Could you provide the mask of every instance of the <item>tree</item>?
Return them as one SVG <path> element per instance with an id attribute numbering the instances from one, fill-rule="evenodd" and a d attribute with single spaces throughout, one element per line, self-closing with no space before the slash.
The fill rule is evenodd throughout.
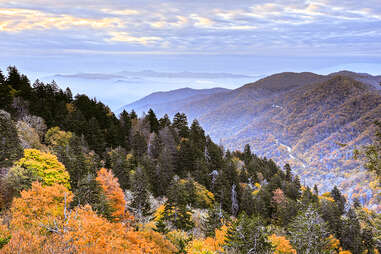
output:
<path id="1" fill-rule="evenodd" d="M 203 219 L 202 226 L 204 233 L 207 237 L 215 237 L 215 233 L 217 229 L 221 228 L 223 225 L 227 224 L 229 217 L 229 215 L 219 207 L 218 208 L 218 204 L 215 204 L 213 207 L 209 208 L 206 217 Z"/>
<path id="2" fill-rule="evenodd" d="M 328 244 L 327 236 L 329 235 L 326 224 L 315 209 L 309 206 L 305 211 L 301 212 L 293 221 L 289 226 L 290 241 L 298 253 L 306 253 L 317 254 L 324 253 L 324 250 Z"/>
<path id="3" fill-rule="evenodd" d="M 1 138 L 0 147 L 0 168 L 7 167 L 11 166 L 14 161 L 18 159 L 22 156 L 22 149 L 17 133 L 16 127 L 11 119 L 11 116 L 7 112 L 0 110 L 0 134 Z"/>
<path id="4" fill-rule="evenodd" d="M 1 71 L 0 69 L 0 109 L 10 110 L 10 106 L 13 100 L 14 90 L 12 91 L 11 87 L 7 84 L 5 82 L 5 78 Z"/>
<path id="5" fill-rule="evenodd" d="M 85 253 L 131 253 L 170 254 L 176 251 L 175 247 L 168 241 L 163 238 L 160 234 L 150 231 L 142 232 L 134 231 L 129 227 L 122 223 L 112 223 L 104 218 L 98 216 L 89 205 L 78 207 L 72 210 L 68 209 L 68 204 L 72 199 L 74 195 L 63 186 L 59 185 L 49 186 L 45 187 L 38 183 L 34 183 L 30 190 L 22 192 L 20 198 L 15 199 L 11 209 L 12 219 L 10 223 L 12 237 L 7 245 L 2 249 L 2 253 L 10 254 L 13 253 Z"/>
<path id="6" fill-rule="evenodd" d="M 273 235 L 269 236 L 269 239 L 274 249 L 274 254 L 297 254 L 296 250 L 292 248 L 292 247 L 289 240 L 285 239 L 287 238 L 283 236 L 279 236 L 275 234 L 271 234 Z"/>
<path id="7" fill-rule="evenodd" d="M 8 86 L 16 90 L 16 95 L 19 96 L 23 97 L 25 99 L 29 99 L 31 95 L 31 91 L 32 89 L 30 85 L 30 81 L 28 79 L 25 75 L 20 75 L 20 74 L 15 66 L 10 66 L 7 68 L 8 74 L 5 83 Z"/>
<path id="8" fill-rule="evenodd" d="M 132 143 L 131 145 L 135 156 L 139 159 L 140 159 L 147 150 L 147 143 L 144 136 L 140 132 L 136 132 L 132 139 Z"/>
<path id="9" fill-rule="evenodd" d="M 123 138 L 123 145 L 128 151 L 130 148 L 130 133 L 132 125 L 131 117 L 128 113 L 127 111 L 123 110 L 121 114 L 120 115 L 120 119 L 121 131 Z"/>
<path id="10" fill-rule="evenodd" d="M 378 179 L 378 182 L 381 182 L 381 121 L 376 121 L 375 123 L 376 127 L 375 140 L 373 144 L 365 146 L 360 150 L 355 150 L 355 158 L 363 157 L 365 160 L 364 166 L 370 171 L 375 173 Z"/>
<path id="11" fill-rule="evenodd" d="M 252 155 L 251 148 L 249 144 L 246 144 L 244 148 L 244 152 L 243 153 L 245 165 L 248 165 L 251 159 L 252 159 Z"/>
<path id="12" fill-rule="evenodd" d="M 151 108 L 148 112 L 148 116 L 147 114 L 146 119 L 148 120 L 150 128 L 150 132 L 152 133 L 153 132 L 158 133 L 160 125 L 158 120 L 153 110 Z"/>
<path id="13" fill-rule="evenodd" d="M 63 164 L 59 162 L 56 156 L 48 153 L 45 153 L 35 149 L 24 149 L 24 157 L 15 163 L 15 166 L 10 169 L 7 176 L 7 181 L 12 187 L 17 192 L 23 189 L 28 189 L 32 181 L 36 180 L 40 181 L 44 185 L 50 186 L 56 184 L 61 184 L 70 189 L 70 177 Z"/>
<path id="14" fill-rule="evenodd" d="M 184 113 L 181 113 L 181 115 L 178 111 L 178 113 L 176 113 L 172 122 L 172 127 L 176 128 L 178 130 L 178 134 L 180 138 L 184 138 L 188 137 L 189 133 L 189 131 L 187 117 Z"/>
<path id="15" fill-rule="evenodd" d="M 186 184 L 181 184 L 180 182 L 181 180 L 174 179 L 171 183 L 167 193 L 167 197 L 168 199 L 165 204 L 163 219 L 175 228 L 187 231 L 193 228 L 194 224 L 191 218 L 192 213 L 190 207 L 189 209 L 189 204 L 191 204 L 194 197 L 194 193 L 193 184 L 189 182 Z"/>
<path id="16" fill-rule="evenodd" d="M 244 213 L 242 213 L 237 220 L 232 223 L 227 232 L 225 248 L 227 251 L 231 251 L 234 253 L 250 254 L 259 253 L 268 253 L 272 250 L 272 246 L 268 239 L 268 235 L 267 231 L 265 227 L 262 223 L 262 219 L 258 217 L 249 217 Z"/>
<path id="17" fill-rule="evenodd" d="M 98 172 L 96 179 L 100 185 L 103 191 L 113 210 L 112 216 L 113 216 L 115 221 L 122 221 L 128 219 L 132 219 L 125 210 L 126 203 L 124 198 L 124 194 L 122 190 L 119 185 L 117 178 L 115 178 L 111 171 L 104 168 L 101 168 Z"/>
<path id="18" fill-rule="evenodd" d="M 356 214 L 354 210 L 353 209 L 349 209 L 345 219 L 344 218 L 342 230 L 340 236 L 341 243 L 344 249 L 349 250 L 353 253 L 362 253 L 363 248 L 362 241 L 362 234 L 360 224 Z"/>
<path id="19" fill-rule="evenodd" d="M 171 122 L 168 115 L 166 114 L 161 118 L 159 119 L 160 129 L 163 129 L 167 127 L 171 126 Z"/>
<path id="20" fill-rule="evenodd" d="M 151 205 L 149 201 L 149 193 L 147 189 L 148 185 L 148 182 L 144 173 L 144 172 L 143 168 L 139 167 L 134 171 L 136 172 L 132 175 L 131 184 L 131 189 L 133 198 L 130 206 L 133 208 L 133 212 L 136 218 L 141 221 L 143 218 L 148 216 L 152 214 L 151 209 Z"/>

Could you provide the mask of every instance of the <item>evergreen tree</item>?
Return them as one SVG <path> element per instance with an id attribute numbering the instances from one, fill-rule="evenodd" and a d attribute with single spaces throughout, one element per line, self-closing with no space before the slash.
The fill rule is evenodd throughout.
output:
<path id="1" fill-rule="evenodd" d="M 148 182 L 144 173 L 144 171 L 141 167 L 137 167 L 135 174 L 132 175 L 131 184 L 131 188 L 133 199 L 131 205 L 132 208 L 136 218 L 140 221 L 145 217 L 146 217 L 152 214 L 151 210 L 151 206 L 149 200 L 149 192 L 147 191 L 148 183 Z"/>
<path id="2" fill-rule="evenodd" d="M 342 230 L 340 236 L 341 243 L 344 249 L 349 250 L 353 253 L 362 253 L 363 248 L 362 243 L 362 237 L 360 224 L 356 214 L 354 210 L 351 208 L 346 215 L 346 217 L 343 222 Z"/>
<path id="3" fill-rule="evenodd" d="M 244 163 L 245 161 L 245 165 L 248 165 L 250 162 L 252 158 L 252 154 L 250 145 L 248 144 L 246 144 L 244 148 L 243 157 Z"/>
<path id="4" fill-rule="evenodd" d="M 205 236 L 210 237 L 215 237 L 215 230 L 220 228 L 228 222 L 229 216 L 226 212 L 222 210 L 221 206 L 220 206 L 216 203 L 214 206 L 208 209 L 206 217 L 203 220 L 202 224 L 202 228 L 205 234 Z"/>
<path id="5" fill-rule="evenodd" d="M 129 173 L 132 169 L 130 162 L 127 161 L 127 153 L 125 149 L 121 147 L 117 147 L 117 148 L 110 150 L 107 154 L 106 166 L 111 168 L 113 173 L 115 177 L 117 177 L 121 188 L 124 190 L 128 188 L 130 185 L 130 177 Z"/>
<path id="6" fill-rule="evenodd" d="M 286 172 L 286 176 L 285 180 L 289 182 L 293 181 L 292 180 L 292 177 L 291 168 L 289 164 L 287 162 L 284 167 L 284 168 Z"/>
<path id="7" fill-rule="evenodd" d="M 190 230 L 195 226 L 191 219 L 191 215 L 192 213 L 190 207 L 189 209 L 189 204 L 191 204 L 194 197 L 194 191 L 191 190 L 194 188 L 189 189 L 190 185 L 184 185 L 179 183 L 179 180 L 174 179 L 171 184 L 168 191 L 167 196 L 168 199 L 165 204 L 164 215 L 164 220 L 168 221 L 173 227 L 186 231 Z"/>
<path id="8" fill-rule="evenodd" d="M 189 133 L 189 131 L 187 117 L 184 113 L 176 113 L 173 120 L 172 127 L 176 128 L 178 130 L 178 134 L 180 138 L 184 138 L 188 137 Z"/>
<path id="9" fill-rule="evenodd" d="M 289 231 L 291 243 L 298 253 L 305 253 L 318 254 L 325 253 L 324 250 L 328 243 L 327 237 L 329 235 L 326 224 L 315 209 L 309 207 L 303 212 L 298 215 L 289 226 Z"/>
<path id="10" fill-rule="evenodd" d="M 344 214 L 345 210 L 346 199 L 345 198 L 341 193 L 337 186 L 336 187 L 335 185 L 330 194 L 333 199 L 334 199 L 340 213 L 340 215 Z"/>
<path id="11" fill-rule="evenodd" d="M 113 215 L 114 210 L 109 202 L 106 197 L 101 187 L 97 181 L 95 175 L 90 174 L 86 175 L 83 175 L 81 179 L 78 182 L 76 189 L 72 190 L 75 195 L 73 200 L 71 204 L 72 207 L 78 206 L 82 206 L 88 204 L 100 215 L 106 218 L 111 221 L 114 219 L 112 213 Z"/>
<path id="12" fill-rule="evenodd" d="M 17 160 L 17 159 L 21 158 L 22 154 L 22 147 L 21 147 L 16 128 L 11 118 L 10 114 L 4 111 L 0 110 L 0 135 L 1 139 L 0 146 L 0 168 L 4 167 L 8 167 L 12 165 L 13 161 Z"/>
<path id="13" fill-rule="evenodd" d="M 272 246 L 268 239 L 268 234 L 266 229 L 262 222 L 262 219 L 258 217 L 249 217 L 244 213 L 242 213 L 237 220 L 233 222 L 232 226 L 228 229 L 225 248 L 228 252 L 245 254 L 250 253 L 268 253 L 272 250 Z"/>
<path id="14" fill-rule="evenodd" d="M 4 109 L 9 111 L 11 109 L 10 107 L 13 100 L 13 97 L 11 88 L 5 82 L 5 78 L 0 69 L 0 109 Z"/>
<path id="15" fill-rule="evenodd" d="M 128 151 L 130 148 L 130 133 L 132 125 L 131 118 L 127 111 L 123 110 L 123 111 L 120 115 L 120 121 L 121 131 L 123 142 L 122 140 L 122 144 Z"/>
<path id="16" fill-rule="evenodd" d="M 171 126 L 171 122 L 168 115 L 166 114 L 161 118 L 159 119 L 160 129 L 161 129 Z"/>
<path id="17" fill-rule="evenodd" d="M 150 128 L 150 132 L 152 133 L 153 132 L 158 133 L 160 126 L 159 122 L 153 110 L 151 108 L 148 112 L 148 116 L 147 114 L 146 119 L 148 120 Z"/>
<path id="18" fill-rule="evenodd" d="M 142 156 L 146 153 L 147 149 L 147 143 L 145 137 L 140 132 L 136 132 L 132 139 L 131 147 L 133 150 L 134 154 L 138 159 L 138 160 L 142 158 Z"/>
<path id="19" fill-rule="evenodd" d="M 138 117 L 135 111 L 133 109 L 130 114 L 131 120 L 135 119 L 139 118 Z"/>

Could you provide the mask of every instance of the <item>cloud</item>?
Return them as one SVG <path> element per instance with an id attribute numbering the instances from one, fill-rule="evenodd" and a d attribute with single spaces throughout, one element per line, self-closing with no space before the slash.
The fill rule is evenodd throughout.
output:
<path id="1" fill-rule="evenodd" d="M 264 54 L 269 51 L 271 54 L 296 55 L 314 54 L 363 55 L 381 54 L 381 7 L 378 0 L 359 1 L 353 0 L 275 0 L 270 2 L 265 0 L 251 1 L 240 0 L 234 1 L 202 1 L 168 0 L 164 1 L 144 0 L 92 0 L 75 1 L 71 0 L 54 1 L 42 0 L 18 0 L 10 1 L 0 0 L 0 38 L 9 44 L 0 45 L 1 51 L 12 46 L 17 51 L 28 50 L 24 47 L 35 45 L 36 48 L 28 48 L 32 52 L 41 49 L 52 52 L 103 52 L 142 53 L 157 52 L 169 54 Z M 28 41 L 24 43 L 16 41 L 21 33 Z M 40 39 L 49 38 L 45 42 Z"/>
<path id="2" fill-rule="evenodd" d="M 62 78 L 74 78 L 78 79 L 101 80 L 112 80 L 117 79 L 117 82 L 128 82 L 125 80 L 139 80 L 142 78 L 154 78 L 177 79 L 223 79 L 227 78 L 234 79 L 239 79 L 256 78 L 256 76 L 252 76 L 239 74 L 227 73 L 215 73 L 193 72 L 158 72 L 150 70 L 143 71 L 122 71 L 114 74 L 100 73 L 88 73 L 66 74 L 57 74 L 53 77 Z"/>

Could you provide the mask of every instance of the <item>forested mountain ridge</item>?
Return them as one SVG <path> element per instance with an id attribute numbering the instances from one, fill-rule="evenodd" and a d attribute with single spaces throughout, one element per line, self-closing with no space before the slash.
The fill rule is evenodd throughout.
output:
<path id="1" fill-rule="evenodd" d="M 215 94 L 222 93 L 230 91 L 229 89 L 221 88 L 201 89 L 183 88 L 165 92 L 156 92 L 149 95 L 133 103 L 124 106 L 117 110 L 117 114 L 124 110 L 129 111 L 134 110 L 137 112 L 148 112 L 152 105 L 155 105 L 155 107 L 157 114 L 163 115 L 169 111 L 170 105 L 175 105 L 181 103 L 186 100 L 198 99 L 209 96 Z"/>
<path id="2" fill-rule="evenodd" d="M 230 92 L 212 95 L 205 98 L 186 100 L 175 105 L 169 104 L 167 113 L 172 116 L 176 112 L 185 112 L 191 119 L 195 117 L 211 136 L 215 140 L 231 149 L 243 149 L 244 144 L 249 143 L 257 154 L 271 158 L 281 164 L 290 163 L 302 177 L 305 182 L 310 185 L 317 184 L 324 190 L 328 190 L 331 186 L 336 184 L 342 186 L 348 196 L 359 197 L 363 203 L 367 203 L 374 207 L 380 203 L 380 199 L 374 199 L 378 190 L 373 188 L 371 179 L 353 158 L 352 153 L 356 147 L 369 143 L 375 138 L 369 134 L 374 133 L 374 120 L 381 119 L 381 93 L 375 88 L 381 88 L 379 84 L 380 76 L 343 71 L 324 76 L 311 73 L 280 73 L 243 86 Z M 155 105 L 149 105 L 155 110 Z"/>
<path id="3" fill-rule="evenodd" d="M 19 74 L 16 68 L 10 67 L 6 76 L 0 74 L 0 133 L 2 138 L 0 144 L 0 253 L 149 253 L 153 254 L 198 253 L 276 253 L 325 253 L 329 254 L 374 253 L 381 250 L 381 218 L 379 214 L 365 208 L 355 199 L 352 205 L 336 186 L 328 193 L 321 193 L 316 185 L 313 189 L 302 185 L 299 178 L 288 164 L 281 168 L 271 159 L 261 158 L 252 153 L 250 146 L 246 144 L 243 151 L 229 151 L 214 143 L 195 119 L 189 126 L 186 114 L 176 113 L 172 121 L 166 115 L 159 120 L 151 109 L 141 119 L 133 112 L 124 111 L 117 117 L 102 103 L 83 95 L 72 96 L 70 89 L 62 90 L 54 83 L 45 84 L 36 80 L 32 87 L 26 76 Z M 378 140 L 370 150 L 379 154 L 381 146 L 381 124 L 379 124 Z M 369 169 L 378 173 L 378 162 L 368 164 Z"/>

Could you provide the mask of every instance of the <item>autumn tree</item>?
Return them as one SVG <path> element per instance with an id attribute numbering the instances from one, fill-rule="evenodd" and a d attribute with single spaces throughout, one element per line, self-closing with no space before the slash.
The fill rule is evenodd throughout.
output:
<path id="1" fill-rule="evenodd" d="M 98 172 L 96 179 L 100 185 L 106 197 L 114 211 L 113 211 L 112 215 L 113 215 L 115 221 L 121 221 L 125 219 L 130 219 L 128 213 L 127 215 L 125 209 L 126 203 L 124 198 L 124 194 L 118 182 L 118 179 L 114 177 L 111 171 L 104 168 L 101 168 Z"/>
<path id="2" fill-rule="evenodd" d="M 32 149 L 24 149 L 24 157 L 17 161 L 13 167 L 9 170 L 6 181 L 16 193 L 24 189 L 29 188 L 32 182 L 36 180 L 40 181 L 44 185 L 62 184 L 69 189 L 70 185 L 70 179 L 69 174 L 66 170 L 63 164 L 58 161 L 56 156 L 51 154 L 42 152 L 38 150 Z"/>

